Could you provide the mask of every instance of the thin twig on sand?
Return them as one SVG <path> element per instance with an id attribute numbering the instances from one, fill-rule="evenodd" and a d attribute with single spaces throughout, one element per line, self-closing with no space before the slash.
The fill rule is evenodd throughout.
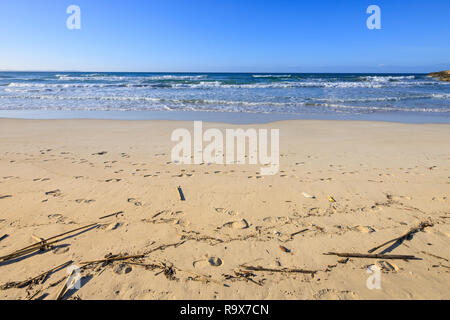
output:
<path id="1" fill-rule="evenodd" d="M 51 245 L 59 242 L 65 239 L 57 239 L 69 234 L 85 229 L 92 227 L 98 226 L 99 223 L 89 224 L 89 225 L 77 228 L 63 233 L 43 240 L 39 242 L 34 244 L 15 251 L 10 254 L 0 257 L 0 262 L 5 262 L 34 252 L 40 250 L 48 250 L 51 246 Z"/>
<path id="2" fill-rule="evenodd" d="M 432 223 L 428 222 L 421 222 L 419 226 L 411 229 L 405 234 L 401 236 L 394 239 L 388 241 L 369 250 L 370 251 L 367 252 L 372 253 L 381 248 L 391 243 L 408 239 L 410 236 L 418 232 L 422 231 L 427 227 L 432 227 L 433 225 Z"/>
<path id="3" fill-rule="evenodd" d="M 56 296 L 56 300 L 62 300 L 62 299 L 65 295 L 69 289 L 69 286 L 73 280 L 73 275 L 74 275 L 76 271 L 75 269 L 67 276 L 66 280 Z"/>
<path id="4" fill-rule="evenodd" d="M 334 255 L 339 257 L 350 258 L 361 258 L 382 259 L 391 259 L 410 260 L 420 260 L 414 256 L 410 255 L 395 255 L 375 254 L 370 254 L 350 253 L 338 253 L 330 252 L 328 253 L 324 253 L 324 255 Z"/>
<path id="5" fill-rule="evenodd" d="M 105 219 L 113 216 L 118 217 L 118 216 L 123 214 L 124 212 L 122 211 L 120 211 L 118 212 L 104 216 L 99 218 L 99 220 Z"/>
<path id="6" fill-rule="evenodd" d="M 267 268 L 259 266 L 252 266 L 242 265 L 239 267 L 243 268 L 248 271 L 252 271 L 259 272 L 257 271 L 264 272 L 287 273 L 297 273 L 310 274 L 314 274 L 318 272 L 316 271 L 306 270 L 302 269 L 292 268 L 283 268 L 281 269 Z"/>
<path id="7" fill-rule="evenodd" d="M 79 264 L 86 265 L 91 264 L 95 264 L 107 262 L 118 261 L 128 260 L 132 259 L 136 259 L 145 257 L 144 253 L 140 255 L 126 256 L 115 256 L 98 260 L 83 262 L 82 262 Z"/>
<path id="8" fill-rule="evenodd" d="M 23 288 L 33 284 L 36 284 L 43 283 L 49 275 L 57 270 L 61 269 L 73 263 L 72 259 L 71 261 L 66 262 L 47 271 L 42 273 L 35 277 L 31 278 L 27 280 L 16 282 L 10 282 L 0 286 L 0 290 L 5 290 L 13 288 Z"/>

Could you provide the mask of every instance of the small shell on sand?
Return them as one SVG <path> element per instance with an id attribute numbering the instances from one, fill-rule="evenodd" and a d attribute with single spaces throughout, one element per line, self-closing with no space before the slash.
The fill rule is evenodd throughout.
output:
<path id="1" fill-rule="evenodd" d="M 315 199 L 316 197 L 313 195 L 309 194 L 305 192 L 302 192 L 302 195 L 307 198 Z"/>

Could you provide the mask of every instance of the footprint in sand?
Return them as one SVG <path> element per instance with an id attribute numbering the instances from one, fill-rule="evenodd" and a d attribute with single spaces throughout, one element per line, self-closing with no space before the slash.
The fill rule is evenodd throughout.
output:
<path id="1" fill-rule="evenodd" d="M 395 196 L 391 196 L 391 199 L 395 201 L 406 200 L 412 200 L 412 197 L 408 196 L 397 196 L 393 195 Z"/>
<path id="2" fill-rule="evenodd" d="M 227 214 L 231 216 L 237 216 L 239 213 L 237 211 L 229 209 L 223 208 L 215 208 L 215 211 L 218 213 L 223 214 Z"/>
<path id="3" fill-rule="evenodd" d="M 128 198 L 128 203 L 131 203 L 135 205 L 136 206 L 142 206 L 142 203 L 133 198 Z"/>
<path id="4" fill-rule="evenodd" d="M 107 224 L 102 226 L 101 229 L 109 231 L 112 231 L 118 229 L 121 225 L 121 223 L 113 222 L 114 223 Z"/>
<path id="5" fill-rule="evenodd" d="M 94 153 L 91 155 L 104 155 L 108 153 L 107 151 L 102 151 L 100 152 Z"/>
<path id="6" fill-rule="evenodd" d="M 241 219 L 243 220 L 230 222 L 224 224 L 221 228 L 225 228 L 240 229 L 245 229 L 249 228 L 249 226 L 248 222 L 244 219 Z"/>
<path id="7" fill-rule="evenodd" d="M 83 199 L 78 199 L 74 201 L 77 203 L 84 203 L 89 204 L 94 202 L 97 200 L 91 199 L 87 199 L 89 200 Z"/>
<path id="8" fill-rule="evenodd" d="M 358 299 L 358 295 L 355 292 L 346 290 L 342 291 L 339 291 L 335 289 L 322 289 L 313 295 L 313 299 L 320 300 L 353 300 Z"/>
<path id="9" fill-rule="evenodd" d="M 447 199 L 447 197 L 433 197 L 432 200 L 435 201 L 445 202 Z"/>
<path id="10" fill-rule="evenodd" d="M 123 264 L 123 263 L 114 267 L 113 271 L 117 274 L 127 274 L 131 272 L 132 271 L 132 267 L 126 264 Z"/>
<path id="11" fill-rule="evenodd" d="M 214 267 L 218 267 L 222 265 L 223 263 L 222 259 L 217 257 L 205 257 L 204 259 L 198 260 L 193 262 L 193 266 L 196 268 Z"/>
<path id="12" fill-rule="evenodd" d="M 64 223 L 67 219 L 67 218 L 60 214 L 50 214 L 52 215 L 48 215 L 48 219 L 54 222 L 59 223 Z"/>
<path id="13" fill-rule="evenodd" d="M 350 228 L 349 229 L 353 231 L 357 231 L 363 233 L 372 233 L 377 231 L 373 228 L 369 226 L 364 226 L 358 225 Z"/>
<path id="14" fill-rule="evenodd" d="M 62 194 L 61 190 L 57 189 L 58 190 L 54 190 L 46 192 L 45 195 L 49 196 L 50 195 L 54 197 L 58 197 L 62 195 Z"/>
<path id="15" fill-rule="evenodd" d="M 69 251 L 70 250 L 69 246 L 65 246 L 63 247 L 59 247 L 55 249 L 52 251 L 53 253 L 58 255 L 63 254 Z"/>

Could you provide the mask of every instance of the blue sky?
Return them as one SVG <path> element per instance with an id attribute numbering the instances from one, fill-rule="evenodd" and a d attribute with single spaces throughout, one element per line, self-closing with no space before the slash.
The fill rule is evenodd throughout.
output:
<path id="1" fill-rule="evenodd" d="M 450 68 L 450 1 L 446 0 L 267 0 L 144 0 L 0 0 L 0 70 L 52 70 L 111 71 L 250 72 L 425 72 Z M 373 3 L 381 7 L 382 30 L 370 30 L 366 27 L 367 7 Z M 67 7 L 74 4 L 81 8 L 81 30 L 66 29 Z"/>

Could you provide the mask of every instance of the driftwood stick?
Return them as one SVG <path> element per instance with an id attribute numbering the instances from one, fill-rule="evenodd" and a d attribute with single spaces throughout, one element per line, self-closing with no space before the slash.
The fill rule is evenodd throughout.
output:
<path id="1" fill-rule="evenodd" d="M 0 262 L 5 262 L 25 255 L 28 254 L 35 252 L 39 250 L 44 250 L 50 247 L 51 244 L 56 242 L 55 240 L 54 242 L 46 243 L 37 243 L 36 246 L 29 248 L 16 251 L 8 255 L 1 257 L 0 258 Z"/>
<path id="2" fill-rule="evenodd" d="M 388 241 L 369 250 L 370 251 L 367 252 L 372 253 L 381 248 L 391 243 L 398 242 L 396 241 L 401 241 L 406 239 L 411 235 L 420 231 L 422 231 L 427 227 L 432 227 L 433 225 L 432 223 L 426 222 L 422 222 L 419 226 L 411 229 L 405 234 L 401 236 L 394 239 Z"/>
<path id="3" fill-rule="evenodd" d="M 162 269 L 164 268 L 160 265 L 154 264 L 136 262 L 126 261 L 124 263 L 131 265 L 135 265 L 143 267 L 147 269 L 153 270 L 156 269 Z"/>
<path id="4" fill-rule="evenodd" d="M 310 274 L 314 274 L 318 272 L 316 271 L 307 270 L 299 269 L 294 269 L 286 268 L 280 269 L 266 268 L 259 266 L 250 266 L 242 265 L 239 267 L 241 267 L 248 271 L 257 271 L 268 272 L 287 273 L 297 273 Z"/>
<path id="5" fill-rule="evenodd" d="M 45 241 L 45 239 L 39 237 L 33 234 L 32 236 L 31 234 L 31 238 L 37 243 L 41 243 Z"/>
<path id="6" fill-rule="evenodd" d="M 61 239 L 59 240 L 54 240 L 63 236 L 85 229 L 99 225 L 97 224 L 99 223 L 96 223 L 74 229 L 55 236 L 45 239 L 44 239 L 40 242 L 36 243 L 15 251 L 12 253 L 5 256 L 0 257 L 0 261 L 3 262 L 35 251 L 43 249 L 51 244 L 53 244 L 62 241 Z"/>
<path id="7" fill-rule="evenodd" d="M 291 234 L 290 237 L 292 238 L 297 235 L 307 231 L 310 229 L 304 229 L 299 231 L 298 231 Z"/>
<path id="8" fill-rule="evenodd" d="M 124 213 L 123 211 L 121 211 L 108 215 L 104 216 L 99 218 L 99 220 L 105 219 L 110 217 L 114 216 L 118 217 L 117 216 Z"/>
<path id="9" fill-rule="evenodd" d="M 41 280 L 43 280 L 52 273 L 59 269 L 63 268 L 73 263 L 72 259 L 69 261 L 64 263 L 51 269 L 36 276 L 27 280 L 16 282 L 11 282 L 0 286 L 0 290 L 6 290 L 12 288 L 23 288 L 29 285 L 37 282 Z"/>
<path id="10" fill-rule="evenodd" d="M 1 241 L 5 239 L 9 236 L 8 234 L 4 234 L 4 235 L 0 237 L 0 241 Z"/>
<path id="11" fill-rule="evenodd" d="M 45 239 L 46 243 L 47 242 L 54 239 L 70 234 L 75 232 L 78 231 L 92 227 L 99 225 L 98 223 L 93 223 L 82 227 L 71 230 L 58 235 L 54 236 L 50 238 Z"/>
<path id="12" fill-rule="evenodd" d="M 395 255 L 375 254 L 370 254 L 350 253 L 338 253 L 330 252 L 328 253 L 324 253 L 324 255 L 334 255 L 339 257 L 350 258 L 361 258 L 382 259 L 392 259 L 411 260 L 415 260 L 419 259 L 414 256 L 410 255 Z"/>
<path id="13" fill-rule="evenodd" d="M 180 200 L 182 201 L 186 201 L 183 191 L 180 185 L 178 188 L 178 191 L 180 196 Z"/>
<path id="14" fill-rule="evenodd" d="M 133 259 L 142 258 L 146 256 L 142 254 L 142 255 L 127 256 L 119 257 L 121 256 L 116 257 L 106 258 L 98 260 L 82 262 L 80 264 L 86 265 L 87 264 L 93 264 L 106 262 L 117 261 Z"/>
<path id="15" fill-rule="evenodd" d="M 73 280 L 72 276 L 73 276 L 75 272 L 75 268 L 67 277 L 66 280 L 61 288 L 58 293 L 56 297 L 56 300 L 61 300 L 64 296 L 66 293 L 68 289 L 69 283 L 72 279 Z"/>

